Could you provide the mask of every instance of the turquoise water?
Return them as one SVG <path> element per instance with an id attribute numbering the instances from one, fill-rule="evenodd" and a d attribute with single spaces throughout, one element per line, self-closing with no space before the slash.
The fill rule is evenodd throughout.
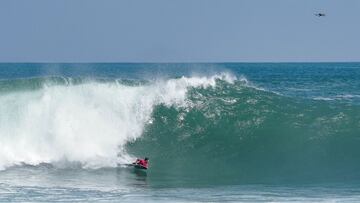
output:
<path id="1" fill-rule="evenodd" d="M 176 202 L 201 201 L 299 202 L 318 201 L 359 201 L 360 155 L 360 63 L 223 63 L 219 64 L 0 64 L 0 201 L 151 201 Z M 151 166 L 147 173 L 139 172 L 125 166 L 136 158 L 149 156 Z"/>

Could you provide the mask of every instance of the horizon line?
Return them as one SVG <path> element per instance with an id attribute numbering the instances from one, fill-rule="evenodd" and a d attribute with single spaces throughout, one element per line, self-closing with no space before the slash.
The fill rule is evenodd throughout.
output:
<path id="1" fill-rule="evenodd" d="M 126 63 L 131 64 L 192 64 L 190 63 L 197 64 L 207 64 L 213 63 L 217 64 L 228 63 L 360 63 L 360 59 L 359 61 L 212 61 L 192 61 L 188 62 L 172 61 L 167 62 L 165 61 L 160 62 L 152 61 L 141 62 L 121 61 L 86 61 L 74 62 L 70 61 L 62 62 L 46 61 L 14 62 L 1 62 L 0 60 L 0 64 L 13 64 L 17 63 L 42 64 L 48 63 L 46 64 L 84 64 L 88 63 L 109 64 L 113 63 L 126 64 Z"/>

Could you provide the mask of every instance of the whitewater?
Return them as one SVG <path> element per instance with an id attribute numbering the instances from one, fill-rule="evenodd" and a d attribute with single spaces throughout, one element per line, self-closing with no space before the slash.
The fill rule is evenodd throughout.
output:
<path id="1" fill-rule="evenodd" d="M 85 168 L 115 167 L 120 163 L 129 163 L 136 158 L 126 153 L 124 149 L 125 144 L 135 140 L 142 135 L 145 125 L 151 121 L 151 114 L 155 106 L 161 104 L 168 106 L 182 107 L 187 106 L 186 94 L 189 87 L 199 87 L 204 88 L 216 86 L 216 80 L 224 80 L 231 83 L 237 78 L 227 73 L 210 77 L 184 77 L 162 81 L 157 81 L 142 85 L 125 85 L 118 81 L 101 83 L 92 81 L 87 81 L 82 84 L 73 85 L 69 79 L 63 77 L 64 85 L 48 84 L 45 80 L 42 88 L 26 92 L 18 91 L 0 96 L 0 111 L 2 115 L 0 119 L 0 170 L 10 166 L 25 164 L 36 165 L 43 163 L 50 163 L 60 167 L 66 167 L 66 164 L 79 164 Z"/>
<path id="2" fill-rule="evenodd" d="M 360 155 L 359 145 L 360 113 L 360 63 L 258 63 L 226 63 L 221 64 L 0 64 L 0 201 L 62 201 L 77 202 L 100 201 L 207 202 L 230 201 L 261 202 L 359 201 Z M 150 156 L 150 169 L 144 174 L 125 166 L 137 158 Z"/>

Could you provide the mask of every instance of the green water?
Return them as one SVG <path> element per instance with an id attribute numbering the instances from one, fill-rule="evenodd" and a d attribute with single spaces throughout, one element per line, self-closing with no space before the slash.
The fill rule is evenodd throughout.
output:
<path id="1" fill-rule="evenodd" d="M 95 202 L 101 201 L 150 202 L 218 202 L 222 201 L 261 202 L 295 202 L 324 201 L 357 202 L 359 198 L 360 161 L 360 63 L 294 63 L 250 64 L 224 63 L 220 64 L 0 64 L 0 201 Z M 150 156 L 150 167 L 145 174 L 124 166 L 139 157 Z"/>

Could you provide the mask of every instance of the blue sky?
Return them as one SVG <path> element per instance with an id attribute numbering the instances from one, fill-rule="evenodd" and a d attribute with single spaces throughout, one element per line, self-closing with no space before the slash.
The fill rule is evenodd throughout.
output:
<path id="1" fill-rule="evenodd" d="M 295 61 L 299 62 L 320 61 L 360 61 L 360 0 L 354 0 L 106 0 L 102 1 L 82 0 L 0 0 L 0 62 L 272 62 Z M 325 12 L 327 16 L 321 18 L 314 16 L 314 12 Z"/>

